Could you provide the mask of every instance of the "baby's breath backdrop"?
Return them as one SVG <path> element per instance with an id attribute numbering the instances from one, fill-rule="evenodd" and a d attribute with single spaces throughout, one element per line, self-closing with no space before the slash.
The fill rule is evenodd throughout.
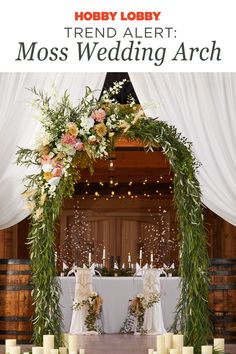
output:
<path id="1" fill-rule="evenodd" d="M 206 246 L 206 238 L 203 225 L 199 184 L 196 175 L 198 164 L 192 153 L 191 144 L 177 132 L 175 128 L 158 119 L 146 117 L 142 109 L 137 107 L 133 99 L 129 100 L 125 106 L 119 104 L 114 97 L 123 87 L 124 81 L 115 83 L 110 89 L 103 91 L 99 100 L 95 98 L 93 93 L 88 87 L 78 106 L 73 106 L 70 101 L 69 93 L 65 92 L 64 97 L 50 97 L 44 92 L 32 90 L 35 97 L 34 104 L 40 113 L 42 128 L 42 137 L 38 140 L 35 149 L 19 148 L 17 155 L 17 162 L 27 166 L 36 165 L 37 173 L 25 177 L 26 190 L 24 194 L 31 210 L 31 229 L 28 239 L 32 263 L 33 281 L 33 299 L 35 308 L 34 321 L 34 341 L 37 346 L 42 344 L 43 334 L 55 334 L 57 347 L 61 342 L 61 313 L 59 305 L 60 287 L 56 277 L 55 256 L 55 223 L 59 217 L 64 197 L 72 197 L 74 192 L 74 184 L 80 180 L 81 170 L 88 167 L 93 173 L 93 164 L 96 159 L 106 158 L 114 146 L 115 138 L 122 136 L 132 140 L 141 140 L 145 145 L 147 152 L 151 153 L 155 147 L 161 147 L 168 159 L 174 174 L 174 198 L 181 236 L 180 257 L 181 294 L 177 308 L 173 329 L 183 333 L 185 345 L 193 345 L 196 353 L 200 353 L 200 346 L 207 343 L 211 330 L 208 314 L 208 260 Z"/>

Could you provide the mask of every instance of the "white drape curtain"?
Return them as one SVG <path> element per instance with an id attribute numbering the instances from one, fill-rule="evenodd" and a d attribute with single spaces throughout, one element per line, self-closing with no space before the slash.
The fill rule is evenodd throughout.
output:
<path id="1" fill-rule="evenodd" d="M 35 117 L 36 113 L 30 106 L 33 96 L 31 92 L 27 89 L 34 87 L 41 90 L 45 90 L 50 93 L 55 85 L 58 94 L 63 94 L 66 89 L 70 93 L 72 101 L 76 104 L 79 98 L 83 96 L 85 92 L 85 86 L 89 86 L 92 89 L 102 89 L 104 82 L 106 73 L 0 73 L 0 142 L 1 146 L 0 151 L 0 230 L 9 227 L 17 223 L 30 213 L 24 206 L 25 202 L 21 195 L 24 189 L 22 182 L 22 178 L 33 170 L 20 167 L 15 165 L 17 147 L 31 147 L 36 136 L 40 129 L 40 125 Z M 98 96 L 100 91 L 97 91 Z"/>
<path id="2" fill-rule="evenodd" d="M 193 142 L 193 150 L 198 161 L 202 164 L 200 168 L 198 177 L 201 187 L 203 203 L 214 212 L 230 223 L 236 226 L 236 110 L 236 73 L 129 73 L 130 78 L 142 106 L 144 106 L 146 114 L 152 117 L 158 117 L 162 120 L 174 125 L 189 141 Z"/>

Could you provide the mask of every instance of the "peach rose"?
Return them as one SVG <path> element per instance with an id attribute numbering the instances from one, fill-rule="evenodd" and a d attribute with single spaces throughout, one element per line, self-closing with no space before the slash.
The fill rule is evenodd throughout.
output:
<path id="1" fill-rule="evenodd" d="M 73 137 L 77 137 L 77 136 L 79 132 L 79 130 L 76 124 L 71 122 L 67 124 L 67 126 L 69 134 L 73 136 Z"/>
<path id="2" fill-rule="evenodd" d="M 53 177 L 61 177 L 62 173 L 62 169 L 59 167 L 55 167 L 52 171 Z"/>
<path id="3" fill-rule="evenodd" d="M 53 176 L 52 172 L 44 172 L 44 179 L 47 181 L 49 181 Z"/>
<path id="4" fill-rule="evenodd" d="M 104 119 L 106 115 L 106 112 L 102 109 L 101 108 L 99 109 L 94 111 L 91 115 L 91 116 L 95 121 L 99 122 L 103 122 Z"/>
<path id="5" fill-rule="evenodd" d="M 82 151 L 84 147 L 84 144 L 79 140 L 78 140 L 74 147 L 77 151 Z"/>
<path id="6" fill-rule="evenodd" d="M 63 134 L 61 140 L 62 143 L 65 144 L 73 146 L 76 144 L 76 138 L 73 136 L 69 134 Z"/>
<path id="7" fill-rule="evenodd" d="M 94 130 L 95 128 L 96 134 L 100 137 L 102 137 L 106 135 L 107 133 L 107 128 L 105 124 L 104 123 L 100 123 L 96 125 L 95 124 Z"/>
<path id="8" fill-rule="evenodd" d="M 41 159 L 40 160 L 40 161 L 42 165 L 46 164 L 50 164 L 51 160 L 51 158 L 47 155 L 42 155 Z"/>

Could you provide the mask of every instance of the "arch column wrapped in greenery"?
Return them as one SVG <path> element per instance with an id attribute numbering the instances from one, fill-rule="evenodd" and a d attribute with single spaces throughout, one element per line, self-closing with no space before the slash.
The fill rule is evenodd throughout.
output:
<path id="1" fill-rule="evenodd" d="M 35 149 L 28 149 L 20 148 L 17 153 L 17 163 L 28 166 L 34 164 L 39 167 L 39 172 L 25 177 L 26 187 L 25 195 L 31 210 L 31 229 L 28 239 L 33 275 L 33 299 L 35 307 L 34 326 L 34 341 L 36 345 L 42 345 L 43 334 L 54 334 L 56 339 L 56 346 L 61 343 L 61 313 L 59 305 L 60 286 L 56 277 L 56 272 L 54 254 L 55 230 L 55 223 L 60 214 L 63 198 L 73 196 L 75 183 L 79 181 L 81 169 L 88 167 L 93 171 L 93 161 L 98 158 L 106 158 L 116 138 L 122 135 L 132 140 L 142 140 L 149 151 L 160 145 L 168 160 L 174 173 L 174 198 L 178 219 L 181 238 L 180 251 L 180 262 L 181 292 L 173 328 L 183 333 L 185 345 L 193 345 L 196 353 L 200 353 L 200 346 L 206 344 L 211 332 L 211 328 L 208 315 L 208 259 L 206 247 L 206 238 L 203 225 L 199 184 L 196 175 L 198 165 L 191 151 L 191 144 L 177 132 L 175 128 L 159 120 L 146 117 L 141 109 L 137 109 L 131 97 L 125 108 L 118 104 L 113 97 L 121 90 L 124 82 L 119 82 L 107 91 L 103 91 L 100 101 L 96 99 L 90 89 L 86 88 L 86 94 L 78 106 L 73 107 L 66 92 L 59 101 L 49 97 L 43 92 L 33 91 L 36 96 L 35 103 L 41 114 L 41 122 L 44 130 L 43 135 Z"/>

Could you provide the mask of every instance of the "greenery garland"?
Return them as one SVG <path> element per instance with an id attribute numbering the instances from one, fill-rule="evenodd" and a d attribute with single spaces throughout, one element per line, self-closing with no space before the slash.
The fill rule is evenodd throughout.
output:
<path id="1" fill-rule="evenodd" d="M 97 321 L 99 318 L 101 314 L 102 308 L 102 304 L 103 300 L 102 299 L 96 292 L 92 292 L 86 299 L 80 301 L 73 304 L 73 309 L 78 311 L 82 309 L 85 306 L 87 308 L 87 312 L 88 312 L 84 323 L 88 331 L 93 331 L 98 333 L 102 333 L 102 328 L 98 325 Z"/>
<path id="2" fill-rule="evenodd" d="M 56 279 L 56 272 L 54 254 L 55 230 L 55 223 L 59 216 L 63 198 L 73 196 L 75 183 L 79 181 L 81 168 L 89 167 L 92 174 L 94 160 L 98 158 L 105 158 L 113 147 L 115 139 L 121 135 L 133 140 L 139 140 L 143 141 L 148 151 L 160 146 L 167 157 L 174 173 L 174 199 L 178 217 L 181 240 L 180 257 L 181 293 L 173 326 L 174 330 L 184 333 L 184 345 L 193 345 L 196 353 L 200 353 L 201 345 L 206 344 L 211 332 L 211 327 L 208 314 L 208 260 L 201 205 L 201 195 L 198 181 L 196 175 L 198 164 L 191 150 L 191 144 L 177 132 L 175 127 L 159 120 L 146 117 L 141 108 L 137 109 L 132 97 L 124 108 L 113 98 L 122 88 L 124 81 L 115 83 L 109 90 L 103 92 L 100 101 L 96 99 L 92 91 L 87 87 L 85 96 L 76 107 L 72 106 L 67 91 L 61 99 L 54 97 L 49 97 L 43 92 L 33 89 L 36 99 L 34 103 L 39 111 L 43 132 L 34 149 L 19 148 L 17 155 L 17 163 L 28 166 L 35 165 L 39 168 L 37 173 L 25 177 L 26 189 L 25 193 L 31 212 L 31 229 L 28 239 L 33 271 L 33 298 L 35 307 L 34 328 L 34 341 L 37 346 L 42 344 L 43 334 L 54 333 L 56 341 L 58 347 L 61 340 L 61 313 L 59 305 L 60 287 Z"/>
<path id="3" fill-rule="evenodd" d="M 130 333 L 134 331 L 137 333 L 138 332 L 143 335 L 148 333 L 147 332 L 143 327 L 145 311 L 153 306 L 160 301 L 160 293 L 156 291 L 152 293 L 151 293 L 148 298 L 143 295 L 145 294 L 137 294 L 136 296 L 131 302 L 128 309 L 128 313 L 126 318 L 123 323 L 120 329 L 120 333 L 125 334 Z M 135 321 L 137 324 L 136 329 L 135 326 Z"/>

